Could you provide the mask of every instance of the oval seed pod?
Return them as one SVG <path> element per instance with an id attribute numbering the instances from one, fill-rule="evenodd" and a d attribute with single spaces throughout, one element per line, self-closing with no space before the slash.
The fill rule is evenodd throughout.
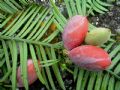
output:
<path id="1" fill-rule="evenodd" d="M 95 29 L 87 33 L 85 40 L 85 43 L 91 45 L 101 45 L 108 41 L 110 38 L 111 34 L 111 30 L 107 28 L 95 28 Z"/>
<path id="2" fill-rule="evenodd" d="M 111 60 L 107 52 L 101 48 L 95 46 L 89 45 L 82 45 L 84 46 L 80 46 L 75 48 L 70 51 L 68 55 L 73 62 L 77 65 L 85 69 L 94 71 L 103 70 L 107 68 L 111 63 Z"/>
<path id="3" fill-rule="evenodd" d="M 64 43 L 64 47 L 68 50 L 70 50 L 80 45 L 84 40 L 88 30 L 88 21 L 86 17 L 78 15 L 74 16 L 68 21 L 68 22 L 64 29 L 64 31 L 62 35 L 63 43 Z"/>
<path id="4" fill-rule="evenodd" d="M 28 81 L 29 86 L 30 85 L 36 81 L 37 80 L 37 76 L 34 66 L 32 59 L 28 59 L 27 63 L 27 67 Z M 17 83 L 18 87 L 24 87 L 21 76 L 21 72 L 20 65 L 17 70 Z M 39 63 L 39 62 L 38 61 L 38 63 Z"/>

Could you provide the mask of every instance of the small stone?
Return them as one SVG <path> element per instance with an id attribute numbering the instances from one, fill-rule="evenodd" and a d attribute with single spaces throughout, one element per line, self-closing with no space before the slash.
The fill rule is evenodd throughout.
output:
<path id="1" fill-rule="evenodd" d="M 119 28 L 114 31 L 118 32 L 116 33 L 120 35 L 120 28 Z"/>
<path id="2" fill-rule="evenodd" d="M 113 12 L 108 12 L 109 17 L 110 16 L 113 16 Z"/>
<path id="3" fill-rule="evenodd" d="M 96 25 L 98 25 L 98 22 L 96 22 Z"/>

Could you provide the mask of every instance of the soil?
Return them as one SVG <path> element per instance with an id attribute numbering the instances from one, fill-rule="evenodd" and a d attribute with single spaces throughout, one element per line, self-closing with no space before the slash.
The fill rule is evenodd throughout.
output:
<path id="1" fill-rule="evenodd" d="M 120 6 L 115 4 L 115 5 L 109 8 L 109 11 L 104 14 L 99 14 L 95 16 L 91 16 L 90 19 L 89 19 L 92 24 L 98 27 L 103 27 L 110 28 L 115 34 L 116 32 L 116 31 L 120 33 Z M 66 90 L 75 90 L 75 81 L 74 83 L 73 78 L 71 74 L 67 72 L 64 72 L 63 77 L 64 82 L 65 84 Z M 30 85 L 30 90 L 46 90 L 45 86 L 40 83 L 38 79 L 34 84 Z M 55 86 L 57 87 L 57 90 L 62 90 L 59 86 Z M 24 88 L 20 88 L 20 90 L 24 90 Z M 55 84 L 56 85 L 58 85 L 56 81 Z"/>
<path id="2" fill-rule="evenodd" d="M 119 32 L 120 34 L 120 6 L 116 5 L 113 6 L 109 8 L 110 11 L 105 13 L 105 14 L 102 15 L 102 14 L 97 15 L 96 17 L 92 17 L 90 18 L 90 22 L 92 22 L 92 24 L 98 27 L 105 27 L 111 29 L 114 33 Z"/>

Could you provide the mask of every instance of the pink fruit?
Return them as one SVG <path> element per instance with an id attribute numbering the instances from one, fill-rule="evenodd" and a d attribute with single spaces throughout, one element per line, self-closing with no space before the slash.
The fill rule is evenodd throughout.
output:
<path id="1" fill-rule="evenodd" d="M 27 69 L 28 79 L 28 83 L 29 85 L 33 83 L 37 80 L 37 76 L 36 73 L 33 62 L 31 59 L 28 59 L 27 65 Z M 17 81 L 18 87 L 23 87 L 23 84 L 21 76 L 21 70 L 19 65 L 17 72 Z"/>
<path id="2" fill-rule="evenodd" d="M 85 16 L 75 15 L 77 16 L 73 16 L 68 22 L 64 29 L 64 31 L 62 37 L 64 45 L 64 47 L 68 50 L 70 50 L 80 45 L 84 40 L 88 30 L 88 21 L 86 17 Z"/>
<path id="3" fill-rule="evenodd" d="M 89 45 L 82 45 L 84 46 L 80 46 L 75 48 L 70 51 L 68 55 L 73 62 L 79 66 L 85 69 L 90 70 L 96 70 L 94 71 L 102 70 L 106 69 L 111 63 L 111 60 L 107 52 L 105 51 L 101 48 L 95 46 Z"/>

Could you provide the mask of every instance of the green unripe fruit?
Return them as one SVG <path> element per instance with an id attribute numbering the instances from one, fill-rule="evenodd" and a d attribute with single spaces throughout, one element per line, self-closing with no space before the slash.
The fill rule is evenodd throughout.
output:
<path id="1" fill-rule="evenodd" d="M 85 42 L 86 44 L 95 45 L 101 45 L 109 40 L 111 35 L 111 30 L 107 28 L 95 28 L 95 29 L 90 31 L 89 33 L 88 31 L 86 38 L 85 37 Z"/>

